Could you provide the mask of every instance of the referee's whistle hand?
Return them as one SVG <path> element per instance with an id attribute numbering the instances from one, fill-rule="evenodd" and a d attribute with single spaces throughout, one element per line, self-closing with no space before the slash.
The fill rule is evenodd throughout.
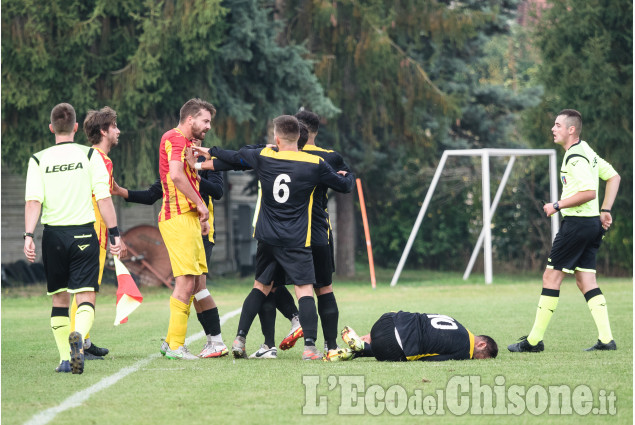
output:
<path id="1" fill-rule="evenodd" d="M 29 238 L 25 238 L 24 247 L 24 252 L 26 257 L 28 261 L 32 263 L 35 261 L 36 257 L 35 246 L 34 242 L 32 238 L 28 237 Z"/>

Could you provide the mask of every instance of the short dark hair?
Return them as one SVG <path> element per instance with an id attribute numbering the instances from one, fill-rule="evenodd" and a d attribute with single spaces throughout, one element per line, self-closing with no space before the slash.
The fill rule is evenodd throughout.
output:
<path id="1" fill-rule="evenodd" d="M 301 122 L 305 124 L 309 132 L 313 133 L 317 133 L 319 128 L 320 122 L 320 117 L 316 113 L 303 109 L 295 114 L 295 117 Z"/>
<path id="2" fill-rule="evenodd" d="M 582 127 L 582 117 L 580 112 L 576 110 L 572 109 L 562 109 L 558 114 L 558 116 L 562 115 L 566 116 L 565 123 L 567 127 L 575 126 L 576 130 L 576 134 L 580 134 Z"/>
<path id="3" fill-rule="evenodd" d="M 308 140 L 309 133 L 306 125 L 301 121 L 299 121 L 299 127 L 300 133 L 298 141 L 298 150 L 302 150 L 306 144 Z"/>
<path id="4" fill-rule="evenodd" d="M 50 117 L 50 122 L 55 133 L 62 134 L 70 134 L 73 132 L 76 121 L 76 113 L 72 105 L 68 103 L 60 103 L 52 109 Z"/>
<path id="5" fill-rule="evenodd" d="M 202 110 L 206 110 L 210 112 L 211 118 L 215 118 L 216 111 L 215 107 L 210 103 L 198 98 L 194 98 L 187 101 L 182 107 L 180 111 L 180 123 L 184 123 L 188 116 L 196 117 L 200 114 Z"/>
<path id="6" fill-rule="evenodd" d="M 273 121 L 274 127 L 274 131 L 280 138 L 284 139 L 289 142 L 297 142 L 300 135 L 300 128 L 298 120 L 294 116 L 288 115 L 282 115 L 277 117 Z"/>
<path id="7" fill-rule="evenodd" d="M 89 110 L 83 124 L 83 129 L 89 142 L 93 145 L 98 144 L 101 140 L 101 130 L 108 131 L 110 126 L 116 123 L 117 115 L 115 111 L 107 105 L 98 111 L 94 110 Z"/>
<path id="8" fill-rule="evenodd" d="M 479 335 L 479 337 L 483 339 L 486 343 L 486 347 L 482 350 L 483 354 L 484 352 L 485 358 L 496 358 L 498 353 L 498 348 L 497 344 L 494 339 L 489 336 L 485 335 Z"/>

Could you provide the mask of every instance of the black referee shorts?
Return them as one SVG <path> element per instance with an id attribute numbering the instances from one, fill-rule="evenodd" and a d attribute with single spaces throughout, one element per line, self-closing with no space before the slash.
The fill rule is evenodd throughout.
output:
<path id="1" fill-rule="evenodd" d="M 47 294 L 51 295 L 65 291 L 73 293 L 92 291 L 99 292 L 98 282 L 99 274 L 99 241 L 93 223 L 84 225 L 76 226 L 44 226 L 42 241 L 43 262 L 47 279 Z"/>
<path id="2" fill-rule="evenodd" d="M 256 280 L 265 285 L 271 284 L 275 277 L 278 281 L 282 279 L 282 272 L 284 272 L 284 284 L 289 285 L 303 285 L 315 283 L 315 277 L 311 247 L 289 248 L 271 245 L 260 241 L 258 243 L 256 257 Z M 278 285 L 283 282 L 277 282 Z"/>
<path id="3" fill-rule="evenodd" d="M 605 231 L 602 227 L 599 217 L 565 217 L 562 222 L 560 229 L 555 238 L 553 244 L 547 263 L 547 268 L 558 270 L 568 273 L 574 273 L 575 271 L 588 272 L 596 272 L 596 256 L 602 240 Z"/>

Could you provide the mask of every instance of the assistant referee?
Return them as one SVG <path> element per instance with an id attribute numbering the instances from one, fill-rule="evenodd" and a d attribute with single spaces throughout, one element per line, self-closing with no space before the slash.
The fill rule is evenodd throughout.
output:
<path id="1" fill-rule="evenodd" d="M 109 176 L 103 161 L 95 150 L 86 146 L 76 144 L 73 140 L 78 128 L 74 107 L 67 103 L 61 103 L 52 108 L 49 129 L 55 136 L 55 145 L 33 155 L 29 160 L 26 184 L 25 211 L 24 253 L 28 261 L 34 262 L 36 258 L 34 231 L 41 213 L 41 221 L 44 226 L 42 241 L 42 253 L 47 282 L 47 294 L 52 296 L 51 328 L 60 354 L 60 363 L 55 372 L 84 373 L 83 336 L 89 334 L 94 318 L 95 294 L 98 290 L 99 258 L 99 243 L 94 227 L 95 215 L 91 199 L 93 194 L 111 237 L 110 252 L 114 255 L 120 254 L 121 246 L 115 210 L 110 195 Z M 78 306 L 75 318 L 76 327 L 74 332 L 70 332 L 69 305 L 71 293 L 76 295 Z"/>

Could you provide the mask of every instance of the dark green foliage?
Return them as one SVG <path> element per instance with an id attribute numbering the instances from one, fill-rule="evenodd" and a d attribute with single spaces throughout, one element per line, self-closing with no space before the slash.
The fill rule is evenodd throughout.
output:
<path id="1" fill-rule="evenodd" d="M 239 146 L 266 136 L 267 121 L 281 113 L 294 113 L 302 103 L 311 103 L 323 116 L 331 116 L 338 111 L 325 96 L 300 46 L 284 46 L 277 42 L 278 31 L 271 12 L 273 3 L 254 0 L 168 0 L 163 2 L 122 0 L 115 2 L 103 0 L 38 2 L 31 0 L 3 2 L 2 27 L 2 163 L 24 173 L 30 154 L 53 144 L 53 139 L 47 127 L 50 111 L 55 104 L 66 101 L 75 107 L 80 125 L 76 141 L 86 142 L 80 127 L 87 111 L 109 105 L 118 112 L 118 125 L 122 131 L 119 146 L 111 152 L 115 168 L 115 178 L 119 183 L 136 187 L 153 181 L 157 173 L 158 145 L 161 135 L 170 128 L 177 125 L 179 109 L 188 98 L 197 97 L 209 100 L 219 109 L 216 123 L 220 137 Z M 214 136 L 210 134 L 205 144 L 214 144 Z"/>

